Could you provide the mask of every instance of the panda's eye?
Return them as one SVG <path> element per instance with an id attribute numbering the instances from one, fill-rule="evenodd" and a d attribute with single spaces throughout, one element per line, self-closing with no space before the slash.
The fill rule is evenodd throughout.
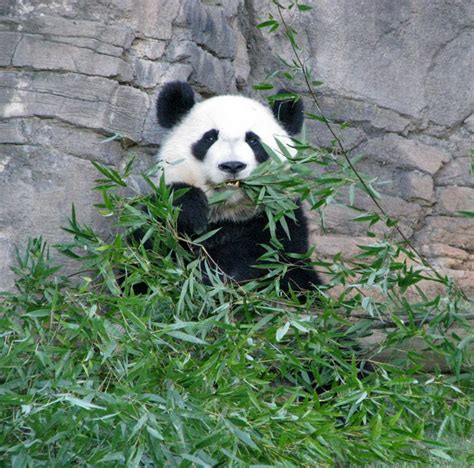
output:
<path id="1" fill-rule="evenodd" d="M 218 132 L 217 131 L 213 129 L 205 133 L 204 136 L 205 140 L 210 143 L 215 143 L 213 142 L 217 141 L 218 136 Z"/>
<path id="2" fill-rule="evenodd" d="M 254 147 L 258 145 L 260 141 L 259 137 L 255 134 L 252 132 L 247 132 L 246 137 L 246 142 L 252 147 Z"/>

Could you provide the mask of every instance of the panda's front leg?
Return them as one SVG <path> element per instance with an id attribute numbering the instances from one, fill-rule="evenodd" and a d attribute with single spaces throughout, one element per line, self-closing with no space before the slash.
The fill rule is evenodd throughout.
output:
<path id="1" fill-rule="evenodd" d="M 174 192 L 183 189 L 188 189 L 185 193 L 174 199 L 174 205 L 180 208 L 180 211 L 177 222 L 177 227 L 179 232 L 185 234 L 193 234 L 202 232 L 207 228 L 209 216 L 209 207 L 207 198 L 205 194 L 201 189 L 185 183 L 174 183 L 170 185 Z"/>

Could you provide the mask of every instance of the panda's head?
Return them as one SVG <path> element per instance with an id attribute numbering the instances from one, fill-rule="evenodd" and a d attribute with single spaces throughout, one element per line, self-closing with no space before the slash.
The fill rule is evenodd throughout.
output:
<path id="1" fill-rule="evenodd" d="M 298 133 L 301 129 L 303 121 L 303 107 L 301 101 L 277 101 L 271 109 L 250 98 L 232 95 L 219 96 L 195 103 L 193 89 L 185 82 L 170 82 L 164 86 L 158 97 L 157 106 L 157 114 L 160 125 L 171 130 L 160 151 L 159 155 L 167 183 L 183 182 L 200 188 L 209 196 L 215 192 L 216 188 L 224 186 L 233 187 L 235 182 L 247 178 L 257 166 L 269 158 L 261 142 L 263 142 L 279 154 L 277 140 L 284 144 L 292 143 L 289 136 Z M 235 187 L 236 194 L 227 201 L 227 205 L 236 205 L 242 201 L 242 192 Z"/>

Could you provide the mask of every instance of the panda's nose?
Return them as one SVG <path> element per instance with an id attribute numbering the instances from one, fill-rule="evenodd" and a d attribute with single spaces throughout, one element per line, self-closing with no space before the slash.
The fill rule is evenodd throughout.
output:
<path id="1" fill-rule="evenodd" d="M 247 164 L 243 163 L 239 161 L 229 161 L 218 165 L 219 169 L 230 174 L 235 175 L 243 170 L 247 167 Z"/>

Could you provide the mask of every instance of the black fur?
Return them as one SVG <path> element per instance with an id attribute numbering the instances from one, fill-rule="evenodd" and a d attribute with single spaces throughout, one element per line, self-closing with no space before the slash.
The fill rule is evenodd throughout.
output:
<path id="1" fill-rule="evenodd" d="M 256 160 L 260 163 L 265 161 L 269 158 L 268 154 L 263 147 L 260 141 L 259 136 L 254 133 L 250 131 L 246 133 L 246 141 L 252 149 L 256 158 Z"/>
<path id="2" fill-rule="evenodd" d="M 263 276 L 268 272 L 264 269 L 255 268 L 259 258 L 266 252 L 261 244 L 270 244 L 271 237 L 269 230 L 265 229 L 268 220 L 265 214 L 261 213 L 257 216 L 248 220 L 239 222 L 227 221 L 209 225 L 209 230 L 221 228 L 216 234 L 204 242 L 204 246 L 211 257 L 227 276 L 240 283 Z M 295 212 L 297 222 L 287 219 L 291 240 L 287 236 L 281 228 L 277 228 L 276 236 L 283 245 L 284 253 L 306 253 L 309 247 L 308 242 L 307 222 L 300 206 Z M 321 283 L 311 266 L 300 263 L 296 266 L 290 268 L 281 285 L 282 289 L 287 291 L 291 287 L 296 290 L 308 290 Z M 282 258 L 282 262 L 295 263 L 295 260 Z"/>
<path id="3" fill-rule="evenodd" d="M 283 126 L 289 135 L 296 135 L 301 131 L 304 119 L 303 108 L 303 103 L 301 99 L 297 100 L 288 99 L 286 100 L 275 101 L 272 107 L 272 110 L 275 117 Z M 285 94 L 289 92 L 284 89 L 280 89 L 277 94 Z"/>
<path id="4" fill-rule="evenodd" d="M 220 229 L 213 236 L 203 242 L 203 247 L 224 274 L 238 283 L 244 282 L 264 276 L 268 272 L 264 269 L 254 267 L 265 251 L 261 244 L 270 244 L 271 236 L 269 230 L 265 228 L 268 218 L 262 213 L 252 218 L 242 221 L 224 221 L 208 224 L 207 230 Z M 203 226 L 203 220 L 208 218 L 208 205 L 204 203 L 205 195 L 200 189 L 191 186 L 190 191 L 178 200 L 181 211 L 178 220 L 178 227 L 186 227 L 186 234 L 191 234 L 190 227 L 196 225 L 200 228 L 196 233 L 200 233 Z M 291 238 L 289 239 L 281 227 L 277 228 L 276 236 L 283 245 L 283 252 L 303 254 L 309 250 L 307 221 L 300 205 L 295 211 L 296 222 L 288 218 L 287 222 Z M 281 288 L 286 291 L 290 288 L 301 291 L 311 289 L 316 285 L 321 284 L 321 280 L 311 266 L 305 262 L 287 258 L 282 253 L 281 260 L 293 264 L 282 281 Z M 183 188 L 186 184 L 173 184 L 173 188 Z"/>
<path id="5" fill-rule="evenodd" d="M 195 105 L 194 93 L 191 87 L 188 83 L 178 81 L 174 81 L 164 85 L 157 99 L 157 116 L 159 124 L 163 127 L 167 128 L 171 128 L 177 124 L 189 111 Z"/>
<path id="6" fill-rule="evenodd" d="M 207 198 L 202 190 L 184 183 L 175 183 L 170 185 L 174 191 L 181 189 L 187 189 L 187 192 L 178 198 L 174 200 L 174 204 L 179 207 L 181 211 L 178 218 L 178 222 L 177 226 L 179 231 L 189 235 L 202 232 L 206 229 L 208 222 L 209 210 Z"/>
<path id="7" fill-rule="evenodd" d="M 219 132 L 215 129 L 211 129 L 203 134 L 203 136 L 196 142 L 192 146 L 191 150 L 194 157 L 199 160 L 203 161 L 210 147 L 217 141 Z"/>

